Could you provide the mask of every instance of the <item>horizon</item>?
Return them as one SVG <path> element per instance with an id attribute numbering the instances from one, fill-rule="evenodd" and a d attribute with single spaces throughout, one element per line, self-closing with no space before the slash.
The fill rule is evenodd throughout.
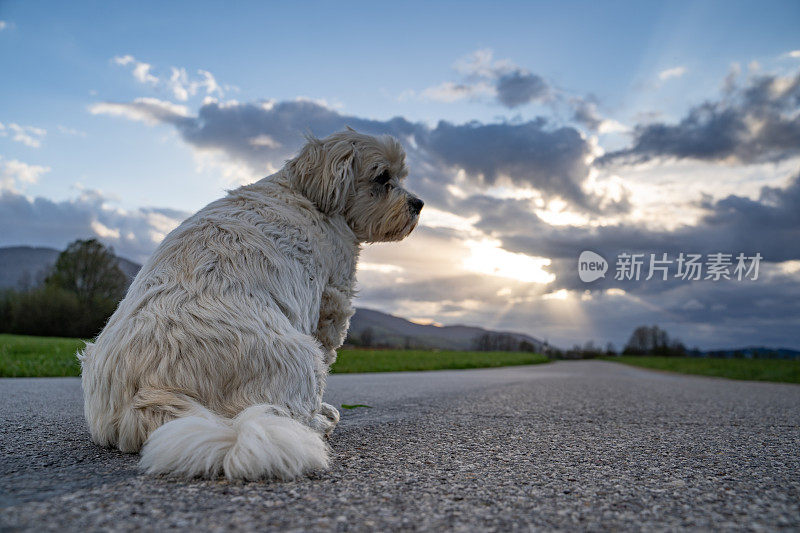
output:
<path id="1" fill-rule="evenodd" d="M 480 325 L 456 322 L 457 323 L 441 323 L 427 319 L 419 319 L 412 317 L 405 317 L 389 312 L 383 311 L 369 307 L 355 306 L 356 310 L 375 312 L 408 322 L 420 326 L 429 326 L 439 328 L 461 327 L 478 329 L 492 333 L 511 334 L 528 337 L 558 350 L 565 351 L 575 348 L 582 348 L 582 346 L 575 345 L 571 346 L 557 346 L 551 343 L 545 338 L 541 338 L 533 332 L 518 331 L 501 329 L 487 329 Z M 800 353 L 800 347 L 752 345 L 743 346 L 728 346 L 709 349 L 698 346 L 686 346 L 686 350 L 699 350 L 703 353 L 707 353 L 723 351 L 762 350 L 782 351 L 786 350 Z M 40 249 L 54 251 L 59 251 L 54 248 L 48 247 L 14 246 L 0 247 L 0 251 L 13 248 Z M 141 268 L 142 265 L 120 255 L 115 256 Z M 622 353 L 626 344 L 612 347 L 618 353 Z M 657 324 L 638 324 L 636 328 L 643 326 L 657 326 Z M 670 340 L 681 342 L 680 338 L 674 338 Z M 594 345 L 599 349 L 604 349 L 598 344 Z M 593 342 L 593 338 L 586 342 Z"/>
<path id="2" fill-rule="evenodd" d="M 359 267 L 359 295 L 353 305 L 416 320 L 522 333 L 564 348 L 590 341 L 622 347 L 636 326 L 657 324 L 683 343 L 708 350 L 755 346 L 800 349 L 800 41 L 796 29 L 800 3 L 674 2 L 667 4 L 511 4 L 494 8 L 458 4 L 358 5 L 363 14 L 357 20 L 323 2 L 302 27 L 318 39 L 297 39 L 291 20 L 307 14 L 301 6 L 242 3 L 224 7 L 213 2 L 127 5 L 90 2 L 74 5 L 4 2 L 0 8 L 0 64 L 5 74 L 0 99 L 0 245 L 63 248 L 74 239 L 96 237 L 122 257 L 141 264 L 164 237 L 187 216 L 234 188 L 273 173 L 300 148 L 306 130 L 321 137 L 349 125 L 367 134 L 394 134 L 406 148 L 409 166 L 408 188 L 426 201 L 419 226 L 404 242 L 365 246 Z M 642 276 L 626 277 L 625 262 L 638 253 L 651 262 L 667 254 L 666 281 L 642 263 Z M 676 275 L 679 257 L 701 253 L 705 269 L 697 282 Z M 592 252 L 606 263 L 605 277 L 584 281 L 578 263 L 584 252 Z M 717 253 L 729 254 L 729 279 L 705 279 Z M 741 280 L 736 279 L 737 254 L 748 261 Z"/>

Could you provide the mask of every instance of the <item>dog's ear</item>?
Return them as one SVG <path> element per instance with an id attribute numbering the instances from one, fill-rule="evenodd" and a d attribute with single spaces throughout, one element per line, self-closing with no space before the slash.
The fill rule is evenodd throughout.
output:
<path id="1" fill-rule="evenodd" d="M 355 144 L 347 140 L 320 140 L 309 136 L 307 143 L 295 159 L 287 163 L 294 182 L 303 195 L 315 203 L 320 211 L 329 214 L 340 213 L 344 210 L 347 198 L 354 188 L 356 171 L 357 157 Z"/>

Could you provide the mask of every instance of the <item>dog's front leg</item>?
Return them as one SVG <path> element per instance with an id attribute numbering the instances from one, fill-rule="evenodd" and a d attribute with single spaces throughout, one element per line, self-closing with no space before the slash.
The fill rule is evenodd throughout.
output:
<path id="1" fill-rule="evenodd" d="M 349 325 L 349 321 L 355 310 L 351 307 L 349 294 L 329 284 L 324 290 L 322 294 L 318 325 L 315 336 L 322 345 L 325 352 L 325 364 L 329 366 L 336 360 L 336 350 L 343 344 Z"/>
<path id="2" fill-rule="evenodd" d="M 349 325 L 349 321 L 354 312 L 350 304 L 349 294 L 329 284 L 322 293 L 319 317 L 317 330 L 314 335 L 322 346 L 325 371 L 336 361 L 337 351 L 344 341 Z M 324 390 L 320 387 L 319 394 L 319 409 L 312 421 L 312 427 L 328 436 L 339 421 L 339 412 L 335 407 L 321 401 Z M 324 375 L 319 382 L 324 384 Z"/>

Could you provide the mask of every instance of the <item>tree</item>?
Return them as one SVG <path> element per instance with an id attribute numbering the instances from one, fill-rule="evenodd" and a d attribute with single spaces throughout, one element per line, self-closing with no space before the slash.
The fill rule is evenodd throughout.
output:
<path id="1" fill-rule="evenodd" d="M 106 247 L 94 239 L 74 241 L 61 253 L 42 284 L 31 287 L 23 285 L 20 290 L 7 290 L 0 294 L 0 331 L 21 334 L 89 338 L 99 333 L 123 296 L 127 283 L 127 278 L 120 268 L 112 249 Z"/>
<path id="2" fill-rule="evenodd" d="M 535 352 L 536 350 L 534 344 L 526 340 L 522 340 L 519 344 L 519 351 L 524 352 Z"/>
<path id="3" fill-rule="evenodd" d="M 127 280 L 126 276 L 119 267 L 118 260 L 114 254 L 113 248 L 107 248 L 96 239 L 78 240 L 71 243 L 59 256 L 45 282 L 48 285 L 69 291 L 76 294 L 80 303 L 90 309 L 109 301 L 118 302 L 124 295 Z"/>
<path id="4" fill-rule="evenodd" d="M 372 346 L 373 340 L 374 340 L 374 336 L 372 327 L 366 327 L 360 335 L 360 340 L 362 345 L 367 347 Z"/>
<path id="5" fill-rule="evenodd" d="M 656 325 L 651 327 L 645 326 L 641 326 L 635 329 L 624 349 L 625 354 L 639 355 L 650 354 L 665 354 L 669 348 L 669 337 L 667 333 Z"/>
<path id="6" fill-rule="evenodd" d="M 28 335 L 88 338 L 96 334 L 99 330 L 86 330 L 91 317 L 80 304 L 75 293 L 52 286 L 42 286 L 28 291 L 20 292 L 13 291 L 7 295 L 7 300 L 9 319 L 8 323 L 4 325 L 4 330 L 12 333 Z"/>
<path id="7" fill-rule="evenodd" d="M 472 338 L 472 345 L 474 350 L 479 351 L 518 351 L 520 348 L 520 344 L 516 337 L 510 334 L 504 333 L 487 332 Z"/>
<path id="8" fill-rule="evenodd" d="M 679 340 L 670 338 L 666 331 L 655 325 L 650 327 L 646 326 L 641 326 L 635 329 L 624 349 L 623 353 L 626 355 L 649 355 L 672 356 L 683 356 L 687 355 L 687 350 L 684 344 Z"/>

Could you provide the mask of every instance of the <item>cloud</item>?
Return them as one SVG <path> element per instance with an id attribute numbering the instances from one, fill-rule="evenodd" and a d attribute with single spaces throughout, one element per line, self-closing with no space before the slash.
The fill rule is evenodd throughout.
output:
<path id="1" fill-rule="evenodd" d="M 595 102 L 579 98 L 572 98 L 571 102 L 573 109 L 573 115 L 572 119 L 576 122 L 585 126 L 591 130 L 598 130 L 603 121 L 597 110 L 597 106 Z"/>
<path id="2" fill-rule="evenodd" d="M 577 254 L 546 269 L 566 278 L 547 285 L 520 282 L 501 276 L 468 272 L 461 262 L 466 251 L 461 233 L 435 230 L 422 226 L 406 241 L 390 245 L 365 247 L 363 260 L 371 264 L 390 265 L 400 268 L 370 269 L 359 272 L 360 295 L 357 304 L 407 316 L 432 316 L 445 324 L 468 323 L 532 333 L 565 348 L 590 339 L 615 342 L 620 348 L 636 325 L 657 323 L 689 344 L 707 348 L 759 344 L 797 346 L 793 327 L 798 320 L 797 299 L 800 295 L 800 280 L 797 276 L 780 272 L 768 264 L 763 266 L 758 282 L 650 282 L 637 285 L 630 283 L 616 287 L 583 284 L 578 280 L 576 270 Z M 529 233 L 541 232 L 546 235 L 551 228 L 528 226 Z M 501 270 L 508 266 L 499 255 L 496 267 Z M 543 298 L 548 293 L 562 298 Z M 523 219 L 517 223 L 522 226 L 528 223 Z"/>
<path id="3" fill-rule="evenodd" d="M 628 127 L 615 120 L 602 117 L 598 111 L 596 102 L 594 98 L 585 98 L 574 97 L 569 100 L 569 103 L 572 108 L 572 120 L 584 126 L 590 130 L 602 133 L 608 133 L 623 132 L 630 131 Z"/>
<path id="4" fill-rule="evenodd" d="M 191 80 L 184 68 L 180 68 L 172 67 L 168 86 L 172 92 L 175 98 L 181 101 L 186 101 L 192 96 L 198 94 L 199 90 L 203 89 L 206 96 L 224 96 L 223 90 L 211 73 L 205 70 L 197 70 L 201 77 L 199 80 Z"/>
<path id="5" fill-rule="evenodd" d="M 152 125 L 159 123 L 174 123 L 179 120 L 189 117 L 189 110 L 184 106 L 153 98 L 142 97 L 128 103 L 103 102 L 90 105 L 88 109 L 90 113 L 96 115 L 100 114 L 124 117 L 131 120 L 143 122 Z"/>
<path id="6" fill-rule="evenodd" d="M 522 123 L 471 124 L 457 125 L 442 120 L 434 128 L 397 117 L 386 121 L 370 120 L 343 114 L 312 101 L 237 103 L 209 102 L 201 106 L 196 116 L 191 116 L 184 107 L 152 99 L 139 99 L 131 103 L 102 103 L 91 106 L 90 111 L 95 114 L 111 114 L 149 123 L 163 123 L 173 125 L 187 143 L 199 150 L 223 153 L 233 161 L 249 164 L 254 176 L 263 175 L 265 169 L 278 168 L 302 145 L 304 132 L 309 131 L 321 136 L 343 129 L 348 125 L 358 130 L 374 134 L 391 134 L 408 141 L 408 153 L 418 171 L 410 183 L 433 202 L 448 206 L 447 183 L 453 181 L 460 170 L 465 172 L 467 180 L 478 186 L 508 183 L 521 187 L 535 188 L 547 197 L 559 197 L 582 209 L 599 211 L 604 199 L 584 190 L 583 186 L 588 178 L 594 148 L 577 129 L 568 126 L 554 127 L 542 118 Z M 611 206 L 617 210 L 626 208 L 623 203 Z"/>
<path id="7" fill-rule="evenodd" d="M 621 252 L 655 254 L 667 253 L 673 260 L 680 252 L 706 254 L 718 252 L 754 254 L 759 251 L 766 262 L 776 264 L 800 259 L 800 247 L 789 245 L 800 241 L 800 172 L 789 179 L 784 187 L 763 187 L 757 199 L 731 195 L 715 201 L 706 200 L 701 204 L 704 214 L 696 225 L 681 226 L 673 230 L 655 229 L 631 222 L 594 227 L 590 226 L 549 226 L 533 213 L 518 208 L 499 218 L 483 216 L 475 225 L 478 229 L 492 234 L 501 241 L 506 250 L 551 258 L 553 262 L 548 269 L 556 275 L 555 287 L 579 290 L 587 287 L 578 280 L 576 273 L 576 259 L 583 250 L 593 250 L 610 260 Z M 653 291 L 658 292 L 673 287 L 676 283 L 637 283 L 629 281 L 616 281 L 608 277 L 591 286 L 600 288 L 619 287 L 632 293 Z"/>
<path id="8" fill-rule="evenodd" d="M 171 209 L 141 208 L 128 211 L 113 206 L 113 202 L 98 191 L 85 190 L 76 198 L 58 202 L 40 197 L 30 198 L 12 191 L 5 190 L 0 193 L 0 227 L 5 228 L 0 237 L 0 246 L 21 245 L 47 246 L 62 249 L 70 242 L 77 238 L 96 237 L 107 245 L 113 246 L 119 255 L 140 262 L 145 261 L 165 235 L 180 223 L 189 214 Z"/>
<path id="9" fill-rule="evenodd" d="M 664 81 L 675 78 L 679 78 L 683 76 L 687 71 L 686 67 L 682 66 L 679 66 L 667 69 L 659 72 L 658 77 L 660 81 Z"/>
<path id="10" fill-rule="evenodd" d="M 541 77 L 517 66 L 509 60 L 495 60 L 491 49 L 480 49 L 456 62 L 454 69 L 464 77 L 460 82 L 445 82 L 425 89 L 419 93 L 422 99 L 448 103 L 464 100 L 478 100 L 484 97 L 492 97 L 503 106 L 512 109 L 534 102 L 547 101 L 552 95 L 552 91 L 548 83 Z M 404 92 L 404 98 L 408 95 Z"/>
<path id="11" fill-rule="evenodd" d="M 0 155 L 0 191 L 16 191 L 18 185 L 36 183 L 42 175 L 50 171 L 52 169 L 48 166 L 32 165 L 28 164 L 15 159 L 9 160 L 4 160 Z"/>
<path id="12" fill-rule="evenodd" d="M 459 59 L 454 65 L 454 69 L 469 79 L 480 78 L 496 78 L 502 75 L 510 72 L 518 67 L 508 59 L 495 60 L 493 50 L 487 48 L 485 49 L 479 49 Z"/>
<path id="13" fill-rule="evenodd" d="M 62 125 L 58 125 L 58 129 L 61 134 L 68 136 L 81 137 L 85 137 L 87 136 L 86 132 L 72 128 Z"/>
<path id="14" fill-rule="evenodd" d="M 152 65 L 144 62 L 138 61 L 131 55 L 126 55 L 122 56 L 116 56 L 111 60 L 118 65 L 123 66 L 131 65 L 134 78 L 141 83 L 145 84 L 154 85 L 158 84 L 159 80 L 155 75 L 151 74 Z"/>
<path id="15" fill-rule="evenodd" d="M 269 148 L 276 149 L 281 147 L 281 144 L 268 135 L 262 134 L 254 137 L 250 140 L 250 144 L 254 146 L 268 147 Z"/>
<path id="16" fill-rule="evenodd" d="M 112 60 L 115 64 L 123 66 L 136 63 L 135 58 L 131 55 L 126 55 L 122 56 L 115 56 Z"/>
<path id="17" fill-rule="evenodd" d="M 800 264 L 800 248 L 791 244 L 800 241 L 800 173 L 795 173 L 783 187 L 764 187 L 755 199 L 732 194 L 715 201 L 705 200 L 701 206 L 705 213 L 696 224 L 669 230 L 652 228 L 630 221 L 610 225 L 554 226 L 547 224 L 521 200 L 476 197 L 463 204 L 463 215 L 477 213 L 480 218 L 474 225 L 475 229 L 494 236 L 508 252 L 551 258 L 550 264 L 543 268 L 556 277 L 543 291 L 566 296 L 565 300 L 547 300 L 551 306 L 564 306 L 561 310 L 551 309 L 550 313 L 561 313 L 574 322 L 572 333 L 562 323 L 547 327 L 549 319 L 539 306 L 544 305 L 541 297 L 513 285 L 506 299 L 516 301 L 513 314 L 503 319 L 507 327 L 518 327 L 515 318 L 520 315 L 555 340 L 584 335 L 583 340 L 593 337 L 592 328 L 603 338 L 621 342 L 634 326 L 643 323 L 658 323 L 691 344 L 713 347 L 759 344 L 798 346 L 792 327 L 800 318 L 796 302 L 800 294 L 800 280 L 796 271 L 783 266 Z M 718 252 L 764 256 L 758 281 L 687 282 L 677 279 L 644 281 L 646 269 L 640 281 L 616 281 L 614 260 L 620 252 L 667 255 L 674 261 L 681 252 L 707 254 Z M 577 258 L 583 250 L 596 251 L 609 260 L 612 274 L 591 284 L 582 283 L 577 276 Z M 448 289 L 437 291 L 436 286 L 449 287 L 443 283 L 433 283 L 418 290 L 421 298 L 447 298 Z M 482 294 L 486 301 L 483 311 L 503 309 L 494 299 Z M 418 294 L 404 285 L 394 286 L 398 293 L 413 298 Z M 449 298 L 463 293 L 450 286 Z M 479 315 L 466 309 L 466 316 Z"/>
<path id="18" fill-rule="evenodd" d="M 549 96 L 550 90 L 549 86 L 540 76 L 518 69 L 498 78 L 496 86 L 498 102 L 511 109 L 536 101 L 540 101 L 545 99 Z"/>
<path id="19" fill-rule="evenodd" d="M 800 50 L 792 50 L 794 51 L 787 52 L 785 55 L 788 57 L 796 59 L 800 59 Z"/>
<path id="20" fill-rule="evenodd" d="M 2 31 L 10 27 L 9 23 L 3 20 L 0 20 L 0 31 Z"/>
<path id="21" fill-rule="evenodd" d="M 10 123 L 6 125 L 0 122 L 0 136 L 6 136 L 11 135 L 13 141 L 21 143 L 33 148 L 39 148 L 43 139 L 47 133 L 46 129 L 30 126 L 24 126 L 14 123 Z"/>
<path id="22" fill-rule="evenodd" d="M 468 175 L 476 177 L 486 184 L 492 185 L 504 178 L 519 186 L 533 187 L 549 195 L 558 196 L 583 208 L 592 209 L 596 206 L 594 200 L 580 186 L 587 179 L 589 171 L 588 161 L 591 155 L 591 146 L 576 129 L 569 127 L 551 128 L 545 119 L 540 119 L 520 124 L 482 124 L 476 123 L 457 125 L 442 121 L 426 137 L 425 146 L 430 154 L 445 164 L 464 169 Z"/>
<path id="23" fill-rule="evenodd" d="M 690 225 L 654 226 L 664 220 L 643 219 L 625 188 L 634 181 L 658 178 L 643 171 L 631 177 L 624 166 L 618 172 L 625 180 L 594 167 L 600 150 L 594 135 L 542 118 L 504 122 L 455 124 L 443 120 L 432 126 L 396 117 L 389 120 L 372 120 L 344 113 L 321 102 L 307 100 L 246 102 L 207 100 L 195 110 L 168 101 L 153 98 L 95 104 L 90 111 L 173 128 L 193 150 L 199 163 L 220 166 L 231 183 L 257 179 L 279 167 L 300 148 L 306 131 L 322 137 L 347 125 L 367 133 L 396 135 L 407 148 L 410 168 L 409 188 L 421 194 L 427 204 L 420 227 L 406 242 L 365 247 L 359 279 L 361 290 L 357 303 L 408 316 L 432 316 L 445 323 L 464 322 L 532 332 L 566 345 L 592 338 L 622 343 L 636 325 L 656 322 L 691 344 L 724 346 L 755 342 L 781 344 L 794 337 L 790 326 L 799 319 L 796 303 L 800 281 L 784 265 L 800 261 L 797 248 L 800 177 L 794 172 L 782 186 L 775 186 L 775 175 L 752 178 L 756 182 L 769 181 L 772 186 L 710 199 L 700 197 L 690 205 L 696 215 Z M 749 285 L 680 282 L 646 283 L 597 281 L 587 294 L 575 271 L 578 254 L 588 248 L 611 258 L 622 250 L 650 253 L 761 252 L 765 259 L 763 280 Z M 792 120 L 791 79 L 772 76 L 765 87 L 754 77 L 741 87 L 734 77 L 732 88 L 710 105 L 717 111 L 729 109 L 750 117 L 780 117 L 784 122 Z M 462 81 L 440 85 L 440 98 L 499 98 L 498 83 L 503 76 L 514 76 L 517 66 L 484 52 L 456 65 Z M 626 127 L 600 115 L 597 99 L 559 96 L 555 100 L 568 105 L 574 121 L 593 131 L 623 131 Z M 125 226 L 105 213 L 81 226 L 114 242 L 125 240 Z M 632 131 L 633 149 L 643 128 L 666 123 L 653 115 Z M 617 178 L 623 186 L 619 195 L 604 196 L 601 186 Z M 139 214 L 143 243 L 153 247 L 148 218 Z M 555 222 L 548 210 L 560 201 L 569 216 Z M 639 159 L 689 158 L 660 152 Z M 760 135 L 768 120 L 747 126 Z M 774 172 L 784 172 L 792 160 L 786 161 Z M 543 300 L 543 294 L 558 294 L 561 298 Z M 747 328 L 763 318 L 755 332 Z M 680 179 L 699 180 L 695 174 Z"/>
<path id="24" fill-rule="evenodd" d="M 485 82 L 473 83 L 474 84 L 465 83 L 443 82 L 442 84 L 427 88 L 419 94 L 423 99 L 433 101 L 445 103 L 451 103 L 462 100 L 495 95 L 495 88 L 490 84 Z"/>
<path id="25" fill-rule="evenodd" d="M 524 69 L 508 59 L 496 60 L 492 49 L 480 49 L 456 61 L 453 69 L 463 77 L 459 82 L 447 81 L 427 88 L 418 93 L 412 90 L 404 91 L 400 97 L 400 101 L 416 96 L 424 100 L 451 103 L 464 100 L 475 101 L 484 101 L 488 98 L 508 109 L 515 109 L 531 103 L 546 103 L 555 109 L 566 103 L 574 121 L 593 131 L 603 133 L 624 132 L 630 129 L 615 120 L 601 117 L 597 110 L 596 98 L 570 97 L 563 92 L 556 89 L 541 76 Z"/>
<path id="26" fill-rule="evenodd" d="M 726 79 L 726 95 L 722 100 L 704 103 L 691 108 L 685 117 L 675 124 L 656 122 L 636 126 L 633 133 L 633 144 L 630 148 L 606 154 L 604 162 L 620 159 L 639 163 L 658 157 L 681 159 L 694 159 L 712 162 L 735 162 L 750 163 L 766 161 L 777 161 L 800 154 L 800 73 L 790 76 L 768 75 L 752 76 L 744 86 L 738 86 L 734 80 Z"/>
<path id="27" fill-rule="evenodd" d="M 224 97 L 224 92 L 223 88 L 209 71 L 200 69 L 196 71 L 200 78 L 190 78 L 185 68 L 171 67 L 169 77 L 160 78 L 151 72 L 153 68 L 151 64 L 139 61 L 133 55 L 123 55 L 112 58 L 112 62 L 118 65 L 126 67 L 130 66 L 134 78 L 140 83 L 154 87 L 161 87 L 167 89 L 178 101 L 185 101 L 201 92 L 207 97 Z"/>
<path id="28" fill-rule="evenodd" d="M 783 188 L 765 186 L 761 190 L 759 198 L 755 200 L 733 194 L 715 202 L 704 202 L 703 207 L 708 211 L 700 227 L 693 231 L 685 231 L 705 238 L 709 247 L 714 243 L 729 247 L 738 246 L 753 250 L 762 251 L 768 261 L 779 262 L 800 259 L 800 247 L 787 246 L 787 243 L 800 243 L 800 172 Z"/>

